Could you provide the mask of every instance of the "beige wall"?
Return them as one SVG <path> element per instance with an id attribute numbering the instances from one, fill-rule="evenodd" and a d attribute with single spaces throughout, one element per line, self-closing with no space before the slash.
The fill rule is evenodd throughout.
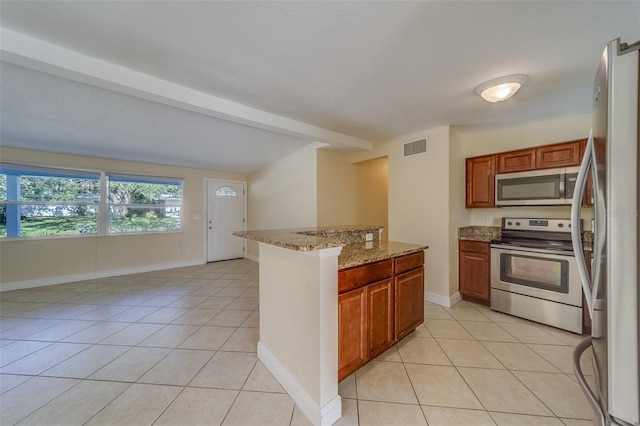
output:
<path id="1" fill-rule="evenodd" d="M 359 168 L 349 162 L 349 156 L 341 151 L 325 149 L 318 149 L 317 180 L 317 226 L 351 225 L 360 223 L 359 210 Z"/>
<path id="2" fill-rule="evenodd" d="M 317 151 L 323 144 L 315 143 L 306 146 L 272 163 L 260 170 L 249 175 L 248 188 L 248 229 L 267 229 L 313 227 L 317 224 L 318 203 L 317 194 L 318 175 L 317 171 L 318 157 Z M 254 257 L 258 257 L 258 247 L 256 243 L 250 241 L 248 245 L 248 254 Z"/>
<path id="3" fill-rule="evenodd" d="M 35 282 L 42 284 L 145 270 L 157 269 L 165 267 L 204 263 L 205 255 L 205 231 L 202 219 L 194 220 L 193 215 L 206 216 L 204 204 L 204 182 L 207 178 L 247 181 L 247 176 L 243 174 L 104 159 L 93 157 L 66 155 L 7 148 L 0 148 L 0 157 L 5 161 L 94 169 L 176 177 L 184 178 L 183 197 L 183 216 L 182 231 L 174 233 L 75 237 L 67 238 L 45 238 L 14 240 L 0 240 L 0 282 L 6 287 L 8 283 Z"/>
<path id="4" fill-rule="evenodd" d="M 381 237 L 384 240 L 388 239 L 388 157 L 381 157 L 356 164 L 358 171 L 358 186 L 359 214 L 358 223 L 368 225 L 380 225 L 385 227 Z"/>
<path id="5" fill-rule="evenodd" d="M 317 226 L 351 225 L 357 224 L 368 225 L 379 225 L 385 228 L 381 238 L 386 239 L 387 231 L 388 201 L 388 163 L 386 157 L 365 161 L 355 164 L 350 163 L 349 155 L 341 151 L 322 149 L 318 149 L 318 211 Z"/>
<path id="6" fill-rule="evenodd" d="M 351 162 L 358 162 L 381 157 L 388 157 L 388 204 L 389 240 L 429 245 L 425 258 L 425 292 L 448 298 L 450 277 L 449 262 L 449 126 L 443 126 L 376 144 L 372 151 L 351 155 Z M 426 154 L 403 159 L 403 143 L 424 137 L 428 137 L 428 150 Z"/>

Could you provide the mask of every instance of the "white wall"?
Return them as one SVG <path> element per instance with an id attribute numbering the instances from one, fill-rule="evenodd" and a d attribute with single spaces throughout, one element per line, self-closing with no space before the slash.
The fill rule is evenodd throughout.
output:
<path id="1" fill-rule="evenodd" d="M 5 161 L 127 172 L 132 173 L 180 177 L 184 179 L 183 194 L 182 228 L 181 232 L 130 235 L 82 236 L 67 238 L 45 238 L 10 240 L 0 239 L 0 281 L 3 289 L 56 283 L 163 268 L 205 263 L 205 233 L 203 220 L 193 220 L 194 215 L 206 217 L 204 201 L 204 181 L 208 178 L 246 181 L 247 176 L 243 174 L 104 159 L 100 158 L 57 154 L 0 147 L 0 157 Z"/>
<path id="2" fill-rule="evenodd" d="M 315 227 L 317 223 L 317 175 L 317 149 L 325 145 L 319 143 L 315 143 L 306 146 L 272 163 L 260 170 L 249 175 L 248 182 L 248 230 L 288 228 Z M 249 240 L 248 249 L 249 256 L 258 257 L 258 244 Z"/>

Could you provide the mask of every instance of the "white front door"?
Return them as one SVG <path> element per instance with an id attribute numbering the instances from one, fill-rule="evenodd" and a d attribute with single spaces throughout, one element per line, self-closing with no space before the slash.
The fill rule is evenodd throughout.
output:
<path id="1" fill-rule="evenodd" d="M 207 180 L 207 262 L 217 261 L 244 257 L 244 239 L 231 235 L 235 231 L 240 231 L 244 230 L 245 197 L 244 192 L 244 183 L 228 181 Z"/>

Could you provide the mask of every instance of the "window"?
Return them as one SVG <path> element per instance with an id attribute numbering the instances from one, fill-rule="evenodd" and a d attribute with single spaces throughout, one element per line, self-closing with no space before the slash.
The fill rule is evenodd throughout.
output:
<path id="1" fill-rule="evenodd" d="M 87 234 L 96 234 L 98 230 L 98 212 L 100 180 L 100 173 L 94 172 L 54 169 L 8 164 L 0 164 L 0 237 L 18 237 Z"/>
<path id="2" fill-rule="evenodd" d="M 216 196 L 229 197 L 227 196 L 236 197 L 237 195 L 236 191 L 232 188 L 228 186 L 221 186 L 216 190 L 215 195 Z"/>
<path id="3" fill-rule="evenodd" d="M 94 170 L 77 170 L 7 163 L 0 163 L 0 238 L 84 235 L 99 235 L 141 232 L 177 231 L 181 229 L 182 193 L 183 181 L 177 178 L 164 178 L 106 173 Z"/>
<path id="4" fill-rule="evenodd" d="M 144 232 L 155 231 L 171 231 L 180 230 L 181 224 L 182 190 L 182 181 L 174 179 L 168 179 L 118 175 L 108 175 L 108 233 Z"/>

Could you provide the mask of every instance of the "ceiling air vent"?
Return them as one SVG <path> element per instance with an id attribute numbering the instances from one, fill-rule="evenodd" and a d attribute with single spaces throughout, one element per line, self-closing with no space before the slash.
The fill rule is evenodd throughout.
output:
<path id="1" fill-rule="evenodd" d="M 427 153 L 427 143 L 428 141 L 426 137 L 421 139 L 410 142 L 404 143 L 404 157 L 408 157 Z"/>

